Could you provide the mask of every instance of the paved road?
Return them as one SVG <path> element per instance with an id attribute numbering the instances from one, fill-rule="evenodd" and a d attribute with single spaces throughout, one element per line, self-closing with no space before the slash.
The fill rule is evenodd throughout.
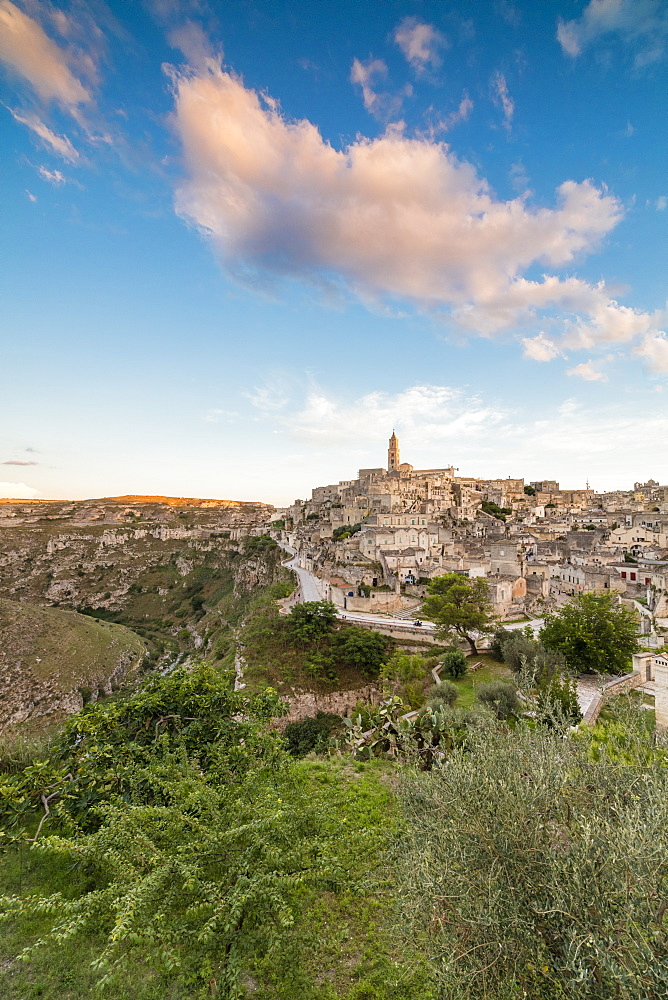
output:
<path id="1" fill-rule="evenodd" d="M 295 549 L 286 544 L 282 544 L 282 548 L 288 552 L 292 558 L 283 564 L 287 567 L 294 570 L 298 577 L 300 586 L 297 598 L 298 603 L 323 600 L 321 584 L 318 578 L 309 571 L 297 565 L 297 554 Z M 338 612 L 338 619 L 356 621 L 363 623 L 392 625 L 392 627 L 410 629 L 414 628 L 412 619 L 401 619 L 389 616 L 347 610 Z M 524 628 L 527 624 L 531 626 L 535 634 L 542 627 L 543 619 L 536 619 L 529 622 L 523 622 L 510 624 L 503 626 L 510 630 Z M 427 632 L 433 631 L 435 627 L 433 623 L 423 620 L 421 627 Z"/>
<path id="2" fill-rule="evenodd" d="M 322 600 L 322 595 L 318 579 L 308 571 L 300 567 L 297 563 L 297 556 L 295 550 L 291 547 L 287 545 L 282 546 L 293 557 L 284 563 L 285 566 L 291 569 L 297 574 L 299 581 L 299 591 L 297 597 L 297 602 L 302 603 Z"/>

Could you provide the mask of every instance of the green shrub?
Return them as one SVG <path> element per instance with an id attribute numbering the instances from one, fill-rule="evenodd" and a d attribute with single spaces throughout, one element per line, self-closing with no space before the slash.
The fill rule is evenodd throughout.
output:
<path id="1" fill-rule="evenodd" d="M 442 705 L 453 706 L 458 698 L 459 692 L 457 686 L 448 680 L 444 680 L 439 684 L 432 686 L 427 693 L 429 698 L 426 703 L 428 707 L 437 708 Z"/>
<path id="2" fill-rule="evenodd" d="M 482 684 L 477 690 L 477 698 L 480 703 L 491 710 L 497 719 L 505 721 L 515 716 L 519 713 L 520 704 L 514 684 L 501 681 L 492 681 L 486 684 Z"/>
<path id="3" fill-rule="evenodd" d="M 466 675 L 468 668 L 467 660 L 463 652 L 458 649 L 451 649 L 445 655 L 442 662 L 444 667 L 441 672 L 441 676 L 448 677 L 452 679 L 458 679 Z"/>
<path id="4" fill-rule="evenodd" d="M 337 715 L 318 711 L 317 716 L 290 723 L 286 726 L 284 733 L 289 753 L 295 757 L 301 757 L 312 751 L 317 751 L 325 748 L 331 735 L 340 726 L 342 719 Z"/>
<path id="5" fill-rule="evenodd" d="M 469 730 L 464 747 L 452 751 L 445 765 L 427 773 L 405 769 L 403 777 L 404 834 L 394 854 L 399 889 L 398 910 L 404 919 L 406 939 L 423 941 L 431 962 L 436 996 L 446 1000 L 660 1000 L 668 995 L 668 944 L 665 901 L 668 882 L 668 769 L 655 759 L 640 763 L 653 750 L 651 733 L 637 733 L 630 742 L 644 743 L 645 753 L 635 753 L 633 768 L 607 759 L 605 745 L 599 746 L 600 760 L 593 761 L 587 741 L 570 738 L 565 731 L 519 725 L 519 729 Z"/>

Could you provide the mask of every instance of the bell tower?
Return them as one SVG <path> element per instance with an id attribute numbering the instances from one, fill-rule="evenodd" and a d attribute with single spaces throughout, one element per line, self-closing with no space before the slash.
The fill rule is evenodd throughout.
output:
<path id="1" fill-rule="evenodd" d="M 388 473 L 398 472 L 400 464 L 400 453 L 398 440 L 393 429 L 392 437 L 389 439 L 388 456 Z"/>

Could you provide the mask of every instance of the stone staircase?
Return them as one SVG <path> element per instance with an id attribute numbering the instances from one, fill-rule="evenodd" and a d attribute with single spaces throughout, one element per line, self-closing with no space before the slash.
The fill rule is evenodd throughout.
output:
<path id="1" fill-rule="evenodd" d="M 399 619 L 405 620 L 418 618 L 422 605 L 421 603 L 413 608 L 395 612 L 392 613 L 392 617 Z"/>

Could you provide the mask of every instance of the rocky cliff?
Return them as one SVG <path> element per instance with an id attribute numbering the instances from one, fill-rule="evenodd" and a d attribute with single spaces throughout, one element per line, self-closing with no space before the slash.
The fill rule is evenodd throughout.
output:
<path id="1" fill-rule="evenodd" d="M 88 641 L 94 632 L 97 638 L 134 634 L 134 659 L 147 650 L 152 664 L 162 666 L 191 653 L 223 661 L 233 660 L 234 626 L 254 591 L 289 576 L 281 565 L 282 552 L 261 533 L 273 509 L 265 505 L 134 497 L 76 502 L 7 503 L 0 505 L 0 600 L 26 610 L 26 625 L 19 627 L 17 614 L 6 612 L 0 623 L 0 698 L 5 698 L 5 708 L 0 707 L 0 721 L 25 717 L 26 706 L 32 705 L 51 711 L 57 702 L 64 712 L 77 709 L 90 687 L 92 697 L 115 681 L 113 655 L 99 661 L 104 667 L 97 673 L 97 645 Z M 39 634 L 47 634 L 45 613 L 56 614 L 55 610 L 81 613 L 65 619 L 87 624 L 73 681 L 59 685 L 55 675 L 62 676 L 64 660 L 59 659 L 52 675 L 45 667 L 35 671 L 34 663 L 50 663 L 56 648 L 72 649 L 74 641 L 67 629 L 56 629 L 49 657 L 29 653 Z M 117 648 L 121 674 L 130 665 Z M 127 627 L 114 634 L 114 625 Z"/>
<path id="2" fill-rule="evenodd" d="M 32 606 L 0 598 L 0 729 L 26 720 L 78 711 L 86 701 L 95 700 L 102 694 L 107 694 L 135 675 L 145 662 L 147 655 L 146 645 L 134 632 L 120 625 L 97 621 L 74 612 Z"/>

